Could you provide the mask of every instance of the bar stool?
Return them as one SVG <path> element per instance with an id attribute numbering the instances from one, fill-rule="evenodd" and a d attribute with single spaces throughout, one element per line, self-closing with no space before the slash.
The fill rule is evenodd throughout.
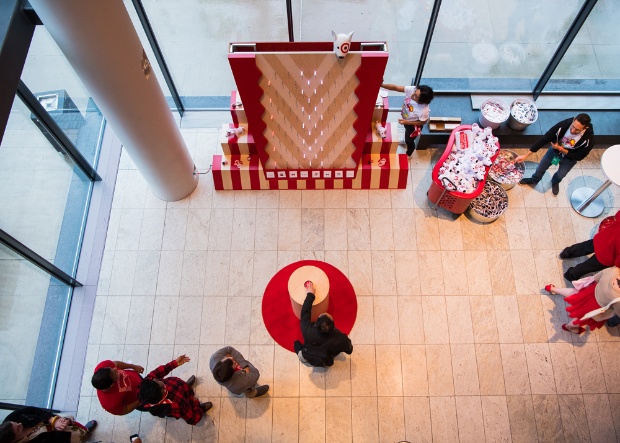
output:
<path id="1" fill-rule="evenodd" d="M 598 198 L 603 191 L 612 184 L 620 185 L 620 145 L 614 145 L 605 150 L 601 158 L 601 168 L 608 179 L 595 191 L 587 187 L 581 187 L 575 190 L 570 197 L 570 201 L 573 209 L 581 215 L 591 218 L 599 216 L 603 212 L 605 205 L 602 198 Z"/>

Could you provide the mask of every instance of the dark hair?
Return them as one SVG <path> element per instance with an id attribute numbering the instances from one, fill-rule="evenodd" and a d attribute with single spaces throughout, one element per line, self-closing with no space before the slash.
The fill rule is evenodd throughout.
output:
<path id="1" fill-rule="evenodd" d="M 579 113 L 575 118 L 575 120 L 579 121 L 580 123 L 586 127 L 589 127 L 591 123 L 591 119 L 589 115 L 584 113 Z"/>
<path id="2" fill-rule="evenodd" d="M 327 334 L 331 332 L 332 331 L 334 327 L 334 323 L 332 319 L 327 315 L 320 315 L 316 322 L 316 325 L 319 331 L 323 334 Z"/>
<path id="3" fill-rule="evenodd" d="M 14 441 L 16 437 L 16 436 L 13 430 L 12 422 L 8 422 L 2 423 L 0 426 L 0 443 L 10 443 Z"/>
<path id="4" fill-rule="evenodd" d="M 416 88 L 420 90 L 418 101 L 419 104 L 430 104 L 434 97 L 434 92 L 432 88 L 426 85 L 420 85 Z"/>
<path id="5" fill-rule="evenodd" d="M 112 378 L 112 368 L 108 367 L 104 367 L 96 371 L 91 379 L 92 386 L 98 390 L 104 390 L 109 388 L 113 385 L 114 381 Z"/>
<path id="6" fill-rule="evenodd" d="M 225 360 L 217 362 L 213 370 L 213 374 L 214 378 L 217 382 L 222 383 L 227 381 L 232 377 L 234 373 L 233 366 L 233 361 L 230 359 L 225 359 Z"/>
<path id="7" fill-rule="evenodd" d="M 138 399 L 142 405 L 151 404 L 155 404 L 162 400 L 162 391 L 160 386 L 155 380 L 151 379 L 144 379 L 140 385 L 138 389 Z"/>

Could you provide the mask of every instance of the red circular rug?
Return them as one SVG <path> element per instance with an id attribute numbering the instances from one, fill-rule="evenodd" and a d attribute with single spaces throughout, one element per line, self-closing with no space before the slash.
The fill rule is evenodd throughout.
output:
<path id="1" fill-rule="evenodd" d="M 288 280 L 293 272 L 301 266 L 316 266 L 326 273 L 330 282 L 329 305 L 328 312 L 333 316 L 336 327 L 345 334 L 349 334 L 356 320 L 357 308 L 356 296 L 353 287 L 346 276 L 335 267 L 325 262 L 312 260 L 305 260 L 289 264 L 274 275 L 266 287 L 262 303 L 262 314 L 265 325 L 272 338 L 285 349 L 294 352 L 294 341 L 299 340 L 303 342 L 300 326 L 300 321 L 295 315 L 293 311 L 288 290 Z"/>

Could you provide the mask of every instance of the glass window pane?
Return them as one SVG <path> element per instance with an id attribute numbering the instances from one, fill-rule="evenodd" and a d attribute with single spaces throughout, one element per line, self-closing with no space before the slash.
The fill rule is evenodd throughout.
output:
<path id="1" fill-rule="evenodd" d="M 354 30 L 353 41 L 386 41 L 388 45 L 389 57 L 384 78 L 386 82 L 403 85 L 409 85 L 416 72 L 433 4 L 432 0 L 415 1 L 396 1 L 372 0 L 360 3 L 343 0 L 314 0 L 293 8 L 295 36 L 300 41 L 332 41 L 331 29 L 338 33 L 348 33 Z"/>
<path id="2" fill-rule="evenodd" d="M 21 101 L 16 97 L 13 104 L 4 136 L 0 147 L 0 228 L 70 275 L 74 275 L 91 188 L 91 182 L 67 155 L 56 150 L 33 122 L 33 116 Z"/>
<path id="3" fill-rule="evenodd" d="M 70 300 L 71 288 L 63 284 L 1 244 L 0 245 L 0 326 L 2 332 L 0 336 L 0 360 L 6 364 L 0 365 L 0 401 L 17 404 L 25 404 L 43 407 L 49 407 L 54 384 Z"/>
<path id="4" fill-rule="evenodd" d="M 103 127 L 103 116 L 62 53 L 47 31 L 44 26 L 36 26 L 33 38 L 21 78 L 31 91 L 48 111 L 50 115 L 90 164 L 96 167 L 100 144 L 99 140 Z"/>
<path id="5" fill-rule="evenodd" d="M 443 0 L 423 74 L 424 82 L 438 89 L 504 89 L 530 91 L 544 70 L 580 8 L 582 1 L 549 0 L 544 2 L 531 0 L 507 0 L 492 2 L 480 0 Z"/>
<path id="6" fill-rule="evenodd" d="M 163 2 L 155 0 L 143 0 L 144 7 L 184 105 L 189 108 L 213 107 L 213 100 L 205 100 L 205 96 L 222 96 L 229 97 L 232 90 L 236 88 L 228 60 L 228 43 L 250 41 L 288 41 L 286 10 L 286 4 L 284 0 L 245 1 L 241 0 L 184 0 L 176 2 Z M 130 12 L 133 7 L 131 0 L 125 0 L 126 7 Z M 217 103 L 228 109 L 228 99 Z M 135 29 L 141 28 L 140 22 L 134 20 Z M 147 48 L 148 42 L 143 39 L 143 46 Z M 153 57 L 151 64 L 156 63 Z M 159 80 L 161 85 L 163 78 Z"/>
<path id="7" fill-rule="evenodd" d="M 546 86 L 546 90 L 572 90 L 591 91 L 595 90 L 614 91 L 620 90 L 620 67 L 618 60 L 620 54 L 620 29 L 617 22 L 620 15 L 620 3 L 615 0 L 598 0 L 592 11 L 560 63 L 556 69 L 550 81 Z M 584 81 L 576 83 L 575 78 Z M 601 83 L 600 79 L 606 80 Z"/>

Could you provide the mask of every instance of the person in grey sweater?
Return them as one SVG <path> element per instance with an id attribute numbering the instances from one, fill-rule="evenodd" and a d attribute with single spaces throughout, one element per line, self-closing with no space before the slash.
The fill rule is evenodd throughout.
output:
<path id="1" fill-rule="evenodd" d="M 210 359 L 210 368 L 214 378 L 219 384 L 225 387 L 232 393 L 238 395 L 243 394 L 249 398 L 262 396 L 269 391 L 269 385 L 256 386 L 260 373 L 252 364 L 243 357 L 243 355 L 231 346 L 227 346 L 215 352 Z"/>

